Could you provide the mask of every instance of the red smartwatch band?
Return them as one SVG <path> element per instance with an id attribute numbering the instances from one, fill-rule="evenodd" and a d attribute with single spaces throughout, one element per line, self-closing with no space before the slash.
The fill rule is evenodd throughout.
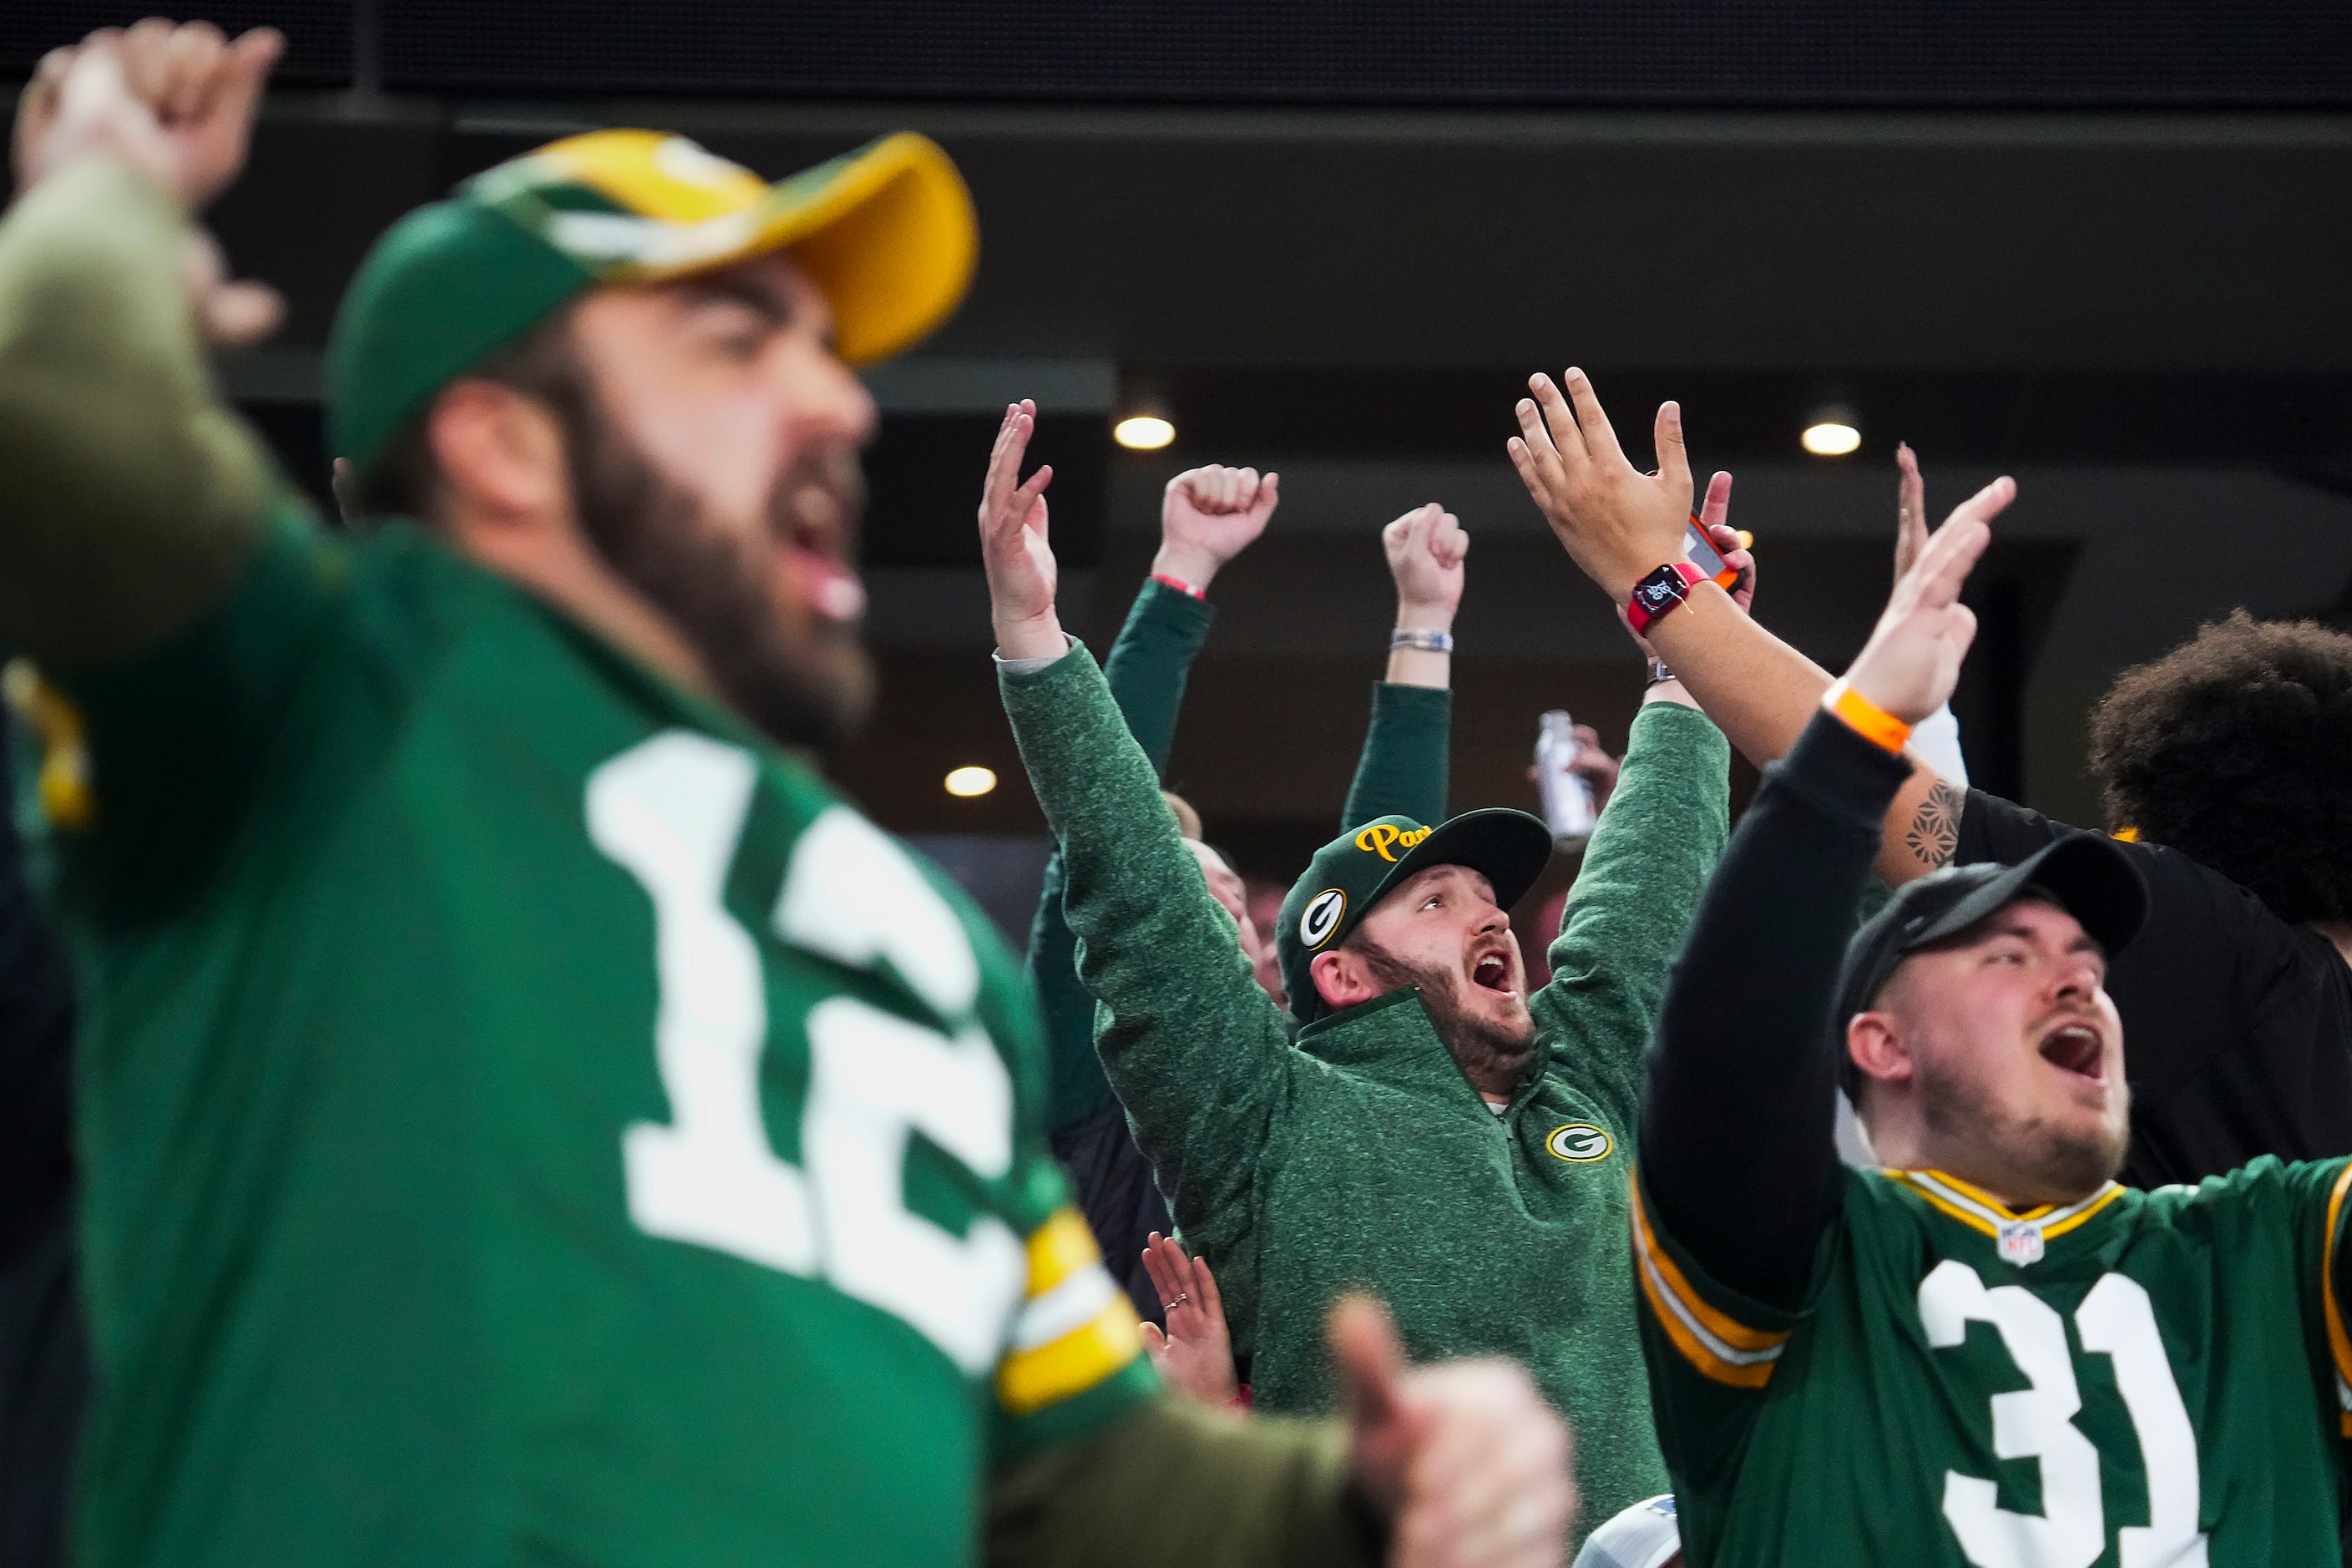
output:
<path id="1" fill-rule="evenodd" d="M 1685 560 L 1662 565 L 1638 582 L 1629 596 L 1626 611 L 1628 624 L 1636 635 L 1643 634 L 1653 622 L 1685 601 L 1691 590 L 1709 578 L 1695 564 Z"/>

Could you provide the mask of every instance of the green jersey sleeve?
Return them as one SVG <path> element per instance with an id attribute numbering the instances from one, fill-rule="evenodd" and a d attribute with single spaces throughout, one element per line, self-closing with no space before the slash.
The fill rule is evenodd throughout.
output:
<path id="1" fill-rule="evenodd" d="M 1139 1320 L 1128 1299 L 1105 1268 L 1096 1242 L 1047 1144 L 1044 1114 L 1047 1072 L 1039 1018 L 1033 998 L 984 920 L 933 867 L 924 866 L 925 877 L 956 911 L 982 968 L 977 1017 L 1003 1055 L 1013 1090 L 1013 1165 L 1004 1181 L 999 1214 L 1023 1241 L 1024 1287 L 992 1380 L 995 1408 L 989 1450 L 993 1466 L 1013 1465 L 1045 1448 L 1095 1436 L 1154 1395 L 1159 1383 L 1141 1348 Z"/>
<path id="2" fill-rule="evenodd" d="M 0 221 L 0 634 L 22 658 L 9 667 L 5 689 L 37 745 L 39 816 L 75 843 L 76 890 L 102 907 L 171 901 L 213 860 L 255 783 L 337 582 L 337 568 L 302 502 L 273 470 L 257 438 L 215 394 L 180 274 L 187 224 L 164 194 L 120 163 L 91 158 L 39 184 Z"/>
<path id="3" fill-rule="evenodd" d="M 2352 1221 L 2345 1198 L 2352 1186 L 2352 1161 L 2329 1161 L 2288 1166 L 2288 1178 L 2297 1198 L 2305 1233 L 2297 1250 L 2311 1272 L 2298 1283 L 2298 1294 L 2318 1324 L 2314 1342 L 2324 1342 L 2326 1363 L 2320 1373 L 2333 1395 L 2338 1436 L 2352 1439 L 2352 1334 L 2347 1334 L 2345 1309 L 2347 1286 L 2352 1284 L 2352 1252 L 2347 1252 L 2346 1226 Z M 2352 1448 L 2341 1456 L 2352 1459 Z"/>
<path id="4" fill-rule="evenodd" d="M 38 183 L 0 219 L 0 637 L 37 658 L 94 661 L 147 651 L 215 605 L 238 577 L 260 531 L 271 485 L 268 465 L 252 434 L 215 395 L 182 277 L 188 225 L 169 197 L 126 165 L 94 156 Z"/>
<path id="5" fill-rule="evenodd" d="M 1202 647 L 1215 616 L 1211 605 L 1150 579 L 1141 587 L 1105 665 L 1103 673 L 1131 735 L 1149 759 L 1156 775 L 1164 773 L 1191 661 Z M 1026 965 L 1044 1018 L 1051 1073 L 1048 1125 L 1055 1133 L 1087 1119 L 1113 1098 L 1094 1047 L 1094 1000 L 1077 978 L 1075 940 L 1063 911 L 1067 873 L 1058 844 L 1047 862 L 1038 909 L 1032 924 Z"/>
<path id="6" fill-rule="evenodd" d="M 1640 1330 L 1649 1372 L 1659 1440 L 1681 1487 L 1727 1490 L 1738 1475 L 1740 1457 L 1787 1344 L 1802 1317 L 1765 1305 L 1712 1281 L 1659 1226 L 1637 1171 L 1633 1175 L 1631 1211 Z"/>
<path id="7" fill-rule="evenodd" d="M 66 849 L 61 894 L 98 918 L 125 918 L 171 906 L 188 896 L 215 868 L 283 748 L 296 743 L 287 731 L 300 688 L 321 673 L 314 658 L 346 595 L 351 566 L 344 545 L 319 531 L 300 500 L 279 500 L 268 531 L 227 599 L 159 647 L 129 658 L 98 663 L 19 661 L 7 679 L 12 702 L 38 742 L 38 793 L 47 831 Z"/>
<path id="8" fill-rule="evenodd" d="M 1370 726 L 1343 812 L 1341 832 L 1347 832 L 1383 816 L 1400 815 L 1423 823 L 1440 823 L 1447 814 L 1451 689 L 1379 681 L 1373 684 Z"/>
<path id="9" fill-rule="evenodd" d="M 1178 1224 L 1224 1275 L 1235 1264 L 1238 1281 L 1253 1277 L 1257 1166 L 1275 1113 L 1290 1091 L 1291 1043 L 1286 1017 L 1256 984 L 1229 915 L 1212 897 L 1090 654 L 1079 647 L 1041 671 L 1001 674 L 1002 695 L 1037 797 L 1063 846 L 1068 870 L 1067 919 L 1078 940 L 1079 974 L 1101 1005 L 1096 1041 L 1103 1064 Z M 1237 1282 L 1225 1289 L 1238 1340 L 1247 1342 L 1247 1291 Z"/>
<path id="10" fill-rule="evenodd" d="M 1554 978 L 1529 1000 L 1538 1026 L 1564 1042 L 1553 1058 L 1630 1127 L 1639 1096 L 1642 1058 L 1664 1002 L 1670 971 L 1727 838 L 1728 744 L 1714 723 L 1695 709 L 1664 702 L 1645 705 L 1633 721 L 1622 774 L 1588 847 L 1549 954 Z"/>

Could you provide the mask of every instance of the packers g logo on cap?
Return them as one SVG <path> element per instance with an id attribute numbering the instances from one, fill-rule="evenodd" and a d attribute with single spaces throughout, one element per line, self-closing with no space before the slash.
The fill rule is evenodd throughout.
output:
<path id="1" fill-rule="evenodd" d="M 1402 830 L 1388 823 L 1374 823 L 1360 832 L 1353 842 L 1360 850 L 1379 854 L 1383 859 L 1393 863 L 1397 858 L 1391 851 L 1391 847 L 1401 847 L 1410 849 L 1429 837 L 1433 829 L 1427 826 Z"/>
<path id="2" fill-rule="evenodd" d="M 1327 942 L 1339 925 L 1345 914 L 1347 896 L 1343 889 L 1333 888 L 1318 894 L 1307 905 L 1300 916 L 1298 930 L 1302 944 L 1310 951 Z"/>
<path id="3" fill-rule="evenodd" d="M 1589 1123 L 1572 1122 L 1555 1129 L 1546 1139 L 1546 1149 L 1559 1159 L 1573 1163 L 1590 1163 L 1606 1158 L 1613 1148 L 1613 1142 L 1606 1131 Z"/>

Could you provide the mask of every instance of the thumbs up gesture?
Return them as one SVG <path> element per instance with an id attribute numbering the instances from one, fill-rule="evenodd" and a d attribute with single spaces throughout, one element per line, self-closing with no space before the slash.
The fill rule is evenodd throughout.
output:
<path id="1" fill-rule="evenodd" d="M 1457 1361 L 1418 1369 L 1408 1367 L 1388 1312 L 1367 1297 L 1349 1297 L 1333 1309 L 1328 1331 L 1350 1435 L 1351 1470 L 1359 1491 L 1391 1524 L 1394 1568 L 1559 1568 L 1577 1507 L 1569 1430 L 1541 1399 L 1523 1369 L 1502 1360 Z"/>

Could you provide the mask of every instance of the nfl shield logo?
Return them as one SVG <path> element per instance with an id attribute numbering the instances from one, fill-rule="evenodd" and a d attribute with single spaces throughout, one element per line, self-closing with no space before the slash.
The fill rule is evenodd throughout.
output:
<path id="1" fill-rule="evenodd" d="M 2013 1222 L 2001 1226 L 1997 1237 L 1997 1250 L 2003 1260 L 2016 1267 L 2028 1266 L 2041 1259 L 2044 1253 L 2044 1242 L 2040 1227 L 2030 1222 Z"/>

